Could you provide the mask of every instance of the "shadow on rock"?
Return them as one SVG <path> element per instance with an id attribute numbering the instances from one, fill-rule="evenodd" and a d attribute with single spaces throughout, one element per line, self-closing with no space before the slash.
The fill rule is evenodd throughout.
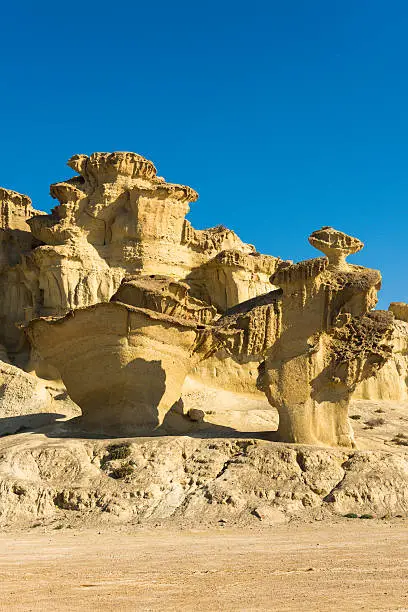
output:
<path id="1" fill-rule="evenodd" d="M 0 418 L 0 437 L 25 432 L 36 431 L 41 428 L 56 423 L 58 419 L 65 418 L 65 414 L 53 413 L 35 413 L 37 414 L 24 415 Z"/>
<path id="2" fill-rule="evenodd" d="M 47 437 L 56 438 L 99 439 L 147 438 L 160 437 L 174 438 L 182 436 L 199 439 L 221 438 L 230 439 L 256 439 L 279 442 L 278 432 L 274 430 L 268 431 L 241 431 L 233 428 L 204 421 L 200 423 L 196 423 L 190 420 L 188 416 L 177 414 L 167 414 L 162 425 L 147 432 L 129 432 L 126 428 L 122 431 L 116 429 L 108 432 L 93 431 L 84 427 L 81 417 L 77 417 L 62 423 L 57 423 L 42 431 Z"/>

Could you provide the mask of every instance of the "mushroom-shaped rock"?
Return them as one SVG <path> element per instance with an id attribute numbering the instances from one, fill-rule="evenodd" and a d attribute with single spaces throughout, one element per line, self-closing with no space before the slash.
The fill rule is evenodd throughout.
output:
<path id="1" fill-rule="evenodd" d="M 336 446 L 353 446 L 353 434 L 348 421 L 348 408 L 351 396 L 357 384 L 372 375 L 389 359 L 393 316 L 387 312 L 370 312 L 376 303 L 376 294 L 381 282 L 380 272 L 345 263 L 344 256 L 361 248 L 362 243 L 329 227 L 314 233 L 312 242 L 327 254 L 328 258 L 318 258 L 290 265 L 280 265 L 270 281 L 281 289 L 253 299 L 232 309 L 216 323 L 226 331 L 232 328 L 240 332 L 229 345 L 232 353 L 264 354 L 265 361 L 259 372 L 258 385 L 265 393 L 271 405 L 276 407 L 279 413 L 279 437 L 281 441 Z"/>
<path id="2" fill-rule="evenodd" d="M 312 233 L 309 238 L 310 244 L 319 250 L 322 251 L 329 261 L 329 265 L 338 269 L 347 268 L 346 256 L 360 251 L 365 244 L 358 239 L 348 235 L 331 227 L 326 226 Z"/>
<path id="3" fill-rule="evenodd" d="M 156 178 L 156 169 L 154 165 L 151 161 L 136 153 L 116 151 L 111 153 L 95 152 L 89 156 L 84 154 L 77 154 L 73 156 L 68 160 L 67 165 L 73 169 L 90 182 L 95 181 L 113 182 L 120 176 L 125 176 L 133 178 L 140 177 L 150 179 Z"/>
<path id="4" fill-rule="evenodd" d="M 141 434 L 151 432 L 161 424 L 167 412 L 179 398 L 185 377 L 195 364 L 218 348 L 219 342 L 211 329 L 187 319 L 183 319 L 117 302 L 99 304 L 72 312 L 62 318 L 44 318 L 31 321 L 26 329 L 32 343 L 42 358 L 58 369 L 70 396 L 82 409 L 82 425 L 88 429 L 114 434 L 136 433 Z"/>
<path id="5" fill-rule="evenodd" d="M 33 321 L 25 328 L 32 344 L 43 359 L 58 369 L 70 395 L 83 410 L 82 425 L 107 432 L 149 432 L 161 425 L 167 412 L 179 398 L 185 377 L 196 364 L 216 350 L 224 340 L 223 332 L 207 326 L 217 314 L 214 308 L 190 296 L 187 284 L 162 276 L 126 278 L 110 303 L 102 303 L 75 311 L 62 318 L 41 318 Z"/>

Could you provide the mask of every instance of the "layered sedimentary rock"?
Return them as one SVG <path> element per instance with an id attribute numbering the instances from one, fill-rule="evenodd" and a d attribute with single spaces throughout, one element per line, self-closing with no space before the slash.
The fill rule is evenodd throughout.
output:
<path id="1" fill-rule="evenodd" d="M 117 152 L 113 153 L 95 153 L 90 156 L 76 154 L 67 164 L 80 175 L 51 186 L 51 195 L 60 202 L 50 215 L 36 217 L 30 220 L 31 231 L 43 244 L 32 253 L 31 264 L 38 269 L 40 300 L 37 314 L 56 315 L 78 308 L 109 300 L 126 274 L 165 274 L 177 279 L 186 279 L 200 299 L 204 293 L 210 302 L 222 310 L 239 302 L 243 294 L 246 297 L 262 293 L 269 280 L 271 269 L 276 267 L 280 260 L 272 257 L 259 257 L 257 267 L 244 255 L 255 254 L 254 246 L 243 243 L 234 232 L 221 226 L 206 230 L 195 230 L 185 218 L 189 210 L 189 203 L 198 199 L 198 194 L 188 186 L 172 184 L 157 176 L 155 167 L 152 162 L 134 153 Z M 231 261 L 215 260 L 219 253 L 229 249 L 241 256 L 238 270 L 235 256 Z M 207 269 L 208 262 L 213 260 L 213 266 Z M 227 270 L 227 279 L 222 275 Z"/>
<path id="2" fill-rule="evenodd" d="M 153 293 L 143 288 L 143 307 L 157 314 L 187 318 L 189 326 L 209 323 L 217 313 L 248 297 L 264 292 L 269 286 L 269 276 L 280 264 L 279 258 L 258 255 L 253 246 L 244 244 L 233 231 L 221 226 L 204 230 L 195 230 L 185 218 L 190 205 L 199 195 L 190 187 L 167 183 L 157 175 L 153 163 L 137 154 L 120 152 L 111 154 L 75 155 L 67 164 L 79 174 L 74 178 L 51 186 L 51 195 L 60 202 L 49 215 L 33 210 L 29 197 L 7 190 L 0 190 L 1 215 L 0 340 L 5 347 L 3 358 L 48 378 L 59 378 L 56 362 L 65 371 L 64 365 L 56 358 L 48 362 L 43 359 L 35 345 L 30 346 L 21 330 L 22 325 L 39 316 L 61 317 L 69 312 L 109 301 L 126 275 L 141 275 L 140 283 L 145 283 L 144 274 L 165 274 L 175 281 L 167 293 L 167 305 L 150 303 Z M 135 279 L 131 282 L 134 298 L 128 298 L 130 307 L 135 301 L 138 290 Z M 170 300 L 171 293 L 177 287 L 176 301 Z M 120 290 L 129 293 L 127 283 Z M 191 359 L 192 367 L 199 359 Z M 193 295 L 187 295 L 189 288 Z"/>
<path id="3" fill-rule="evenodd" d="M 217 350 L 223 339 L 222 330 L 213 330 L 205 324 L 214 318 L 215 309 L 189 296 L 187 286 L 167 278 L 142 277 L 124 282 L 111 303 L 102 303 L 74 311 L 63 317 L 43 318 L 32 321 L 26 329 L 30 339 L 44 360 L 58 369 L 71 397 L 82 408 L 81 426 L 112 433 L 150 433 L 162 424 L 169 410 L 179 399 L 185 378 L 197 362 Z"/>
<path id="4" fill-rule="evenodd" d="M 12 445 L 9 441 L 0 442 L 0 526 L 38 526 L 38 521 L 45 520 L 49 529 L 75 525 L 83 528 L 83 523 L 101 525 L 100 521 L 123 524 L 126 531 L 133 522 L 153 526 L 157 523 L 192 527 L 219 526 L 223 521 L 228 527 L 253 525 L 258 529 L 269 522 L 259 518 L 270 516 L 273 523 L 290 519 L 322 519 L 351 512 L 385 518 L 408 513 L 408 459 L 405 453 L 392 453 L 390 448 L 374 452 L 306 447 L 295 447 L 245 439 L 195 439 L 189 436 L 136 439 L 121 441 L 86 439 L 47 439 L 36 433 Z"/>
<path id="5" fill-rule="evenodd" d="M 408 323 L 395 317 L 392 327 L 392 334 L 389 342 L 392 350 L 392 355 L 385 365 L 378 370 L 371 376 L 362 381 L 357 387 L 353 395 L 353 399 L 382 400 L 386 400 L 403 401 L 408 399 Z"/>
<path id="6" fill-rule="evenodd" d="M 202 299 L 216 306 L 220 312 L 224 312 L 230 307 L 271 290 L 270 277 L 282 263 L 278 258 L 253 252 L 247 253 L 237 250 L 224 250 L 201 266 L 195 269 L 188 275 L 187 280 L 195 294 Z"/>
<path id="7" fill-rule="evenodd" d="M 389 307 L 389 309 L 394 315 L 396 319 L 408 323 L 408 305 L 407 303 L 399 302 L 392 302 Z"/>
<path id="8" fill-rule="evenodd" d="M 32 426 L 37 427 L 53 421 L 57 417 L 63 416 L 54 413 L 52 398 L 43 381 L 4 361 L 0 361 L 0 436 L 14 433 L 24 428 Z"/>
<path id="9" fill-rule="evenodd" d="M 52 380 L 61 376 L 71 396 L 83 409 L 82 425 L 95 430 L 149 432 L 163 425 L 178 399 L 187 373 L 212 387 L 266 397 L 279 413 L 279 438 L 284 441 L 351 446 L 354 440 L 347 419 L 350 397 L 404 399 L 408 396 L 408 306 L 399 302 L 391 304 L 389 313 L 373 312 L 381 282 L 380 272 L 348 264 L 346 257 L 362 249 L 362 242 L 326 226 L 311 235 L 309 241 L 325 256 L 296 264 L 260 253 L 224 226 L 196 231 L 185 217 L 198 194 L 188 186 L 168 183 L 156 173 L 154 163 L 135 153 L 117 152 L 74 156 L 67 163 L 78 175 L 51 186 L 51 194 L 59 203 L 48 216 L 34 211 L 27 196 L 1 189 L 0 343 L 5 346 L 2 358 Z"/>
<path id="10" fill-rule="evenodd" d="M 0 188 L 0 342 L 13 357 L 22 354 L 26 354 L 28 349 L 24 335 L 17 328 L 15 324 L 30 317 L 33 309 L 33 300 L 23 268 L 24 259 L 38 243 L 33 235 L 27 222 L 32 216 L 42 214 L 33 209 L 30 198 L 17 192 Z"/>
<path id="11" fill-rule="evenodd" d="M 376 295 L 381 283 L 380 272 L 348 264 L 345 257 L 363 247 L 361 242 L 331 228 L 323 228 L 310 236 L 310 243 L 321 250 L 326 256 L 281 268 L 270 280 L 281 289 L 232 308 L 218 323 L 226 329 L 235 329 L 230 348 L 232 353 L 267 356 L 261 367 L 258 385 L 266 392 L 269 402 L 279 410 L 279 439 L 290 442 L 352 446 L 353 437 L 348 418 L 348 406 L 357 384 L 373 375 L 387 362 L 392 352 L 393 314 L 381 311 L 371 312 L 376 303 Z"/>

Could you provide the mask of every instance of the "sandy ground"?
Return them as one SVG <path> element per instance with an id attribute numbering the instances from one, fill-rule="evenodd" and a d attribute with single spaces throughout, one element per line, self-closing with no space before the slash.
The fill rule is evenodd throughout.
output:
<path id="1" fill-rule="evenodd" d="M 208 531 L 139 530 L 125 526 L 113 530 L 47 530 L 40 526 L 30 532 L 0 533 L 0 611 L 118 610 L 292 610 L 331 611 L 335 610 L 408 611 L 408 526 L 406 521 L 395 519 L 389 522 L 357 519 L 340 519 L 335 523 L 292 524 L 263 530 L 229 530 L 225 528 Z"/>

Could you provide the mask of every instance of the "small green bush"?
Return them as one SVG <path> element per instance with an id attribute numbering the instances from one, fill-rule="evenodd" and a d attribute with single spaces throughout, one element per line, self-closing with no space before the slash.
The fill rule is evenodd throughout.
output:
<path id="1" fill-rule="evenodd" d="M 362 514 L 360 517 L 360 519 L 373 519 L 374 517 L 373 515 L 369 514 Z"/>
<path id="2" fill-rule="evenodd" d="M 109 476 L 112 478 L 117 479 L 121 479 L 132 475 L 134 471 L 134 468 L 130 465 L 128 464 L 114 469 L 110 472 Z"/>
<path id="3" fill-rule="evenodd" d="M 354 420 L 358 420 L 361 419 L 361 415 L 357 415 L 358 414 L 354 415 L 351 415 L 350 418 Z"/>
<path id="4" fill-rule="evenodd" d="M 364 423 L 370 428 L 372 428 L 380 426 L 385 424 L 385 419 L 381 418 L 372 418 L 374 419 L 370 419 Z"/>
<path id="5" fill-rule="evenodd" d="M 107 447 L 109 454 L 108 460 L 124 459 L 130 456 L 131 452 L 130 446 L 126 444 L 113 444 Z"/>
<path id="6" fill-rule="evenodd" d="M 392 440 L 395 444 L 403 446 L 408 446 L 408 437 L 406 434 L 402 433 L 398 433 Z"/>
<path id="7" fill-rule="evenodd" d="M 346 518 L 354 519 L 358 518 L 358 515 L 356 513 L 348 513 L 343 516 Z"/>

